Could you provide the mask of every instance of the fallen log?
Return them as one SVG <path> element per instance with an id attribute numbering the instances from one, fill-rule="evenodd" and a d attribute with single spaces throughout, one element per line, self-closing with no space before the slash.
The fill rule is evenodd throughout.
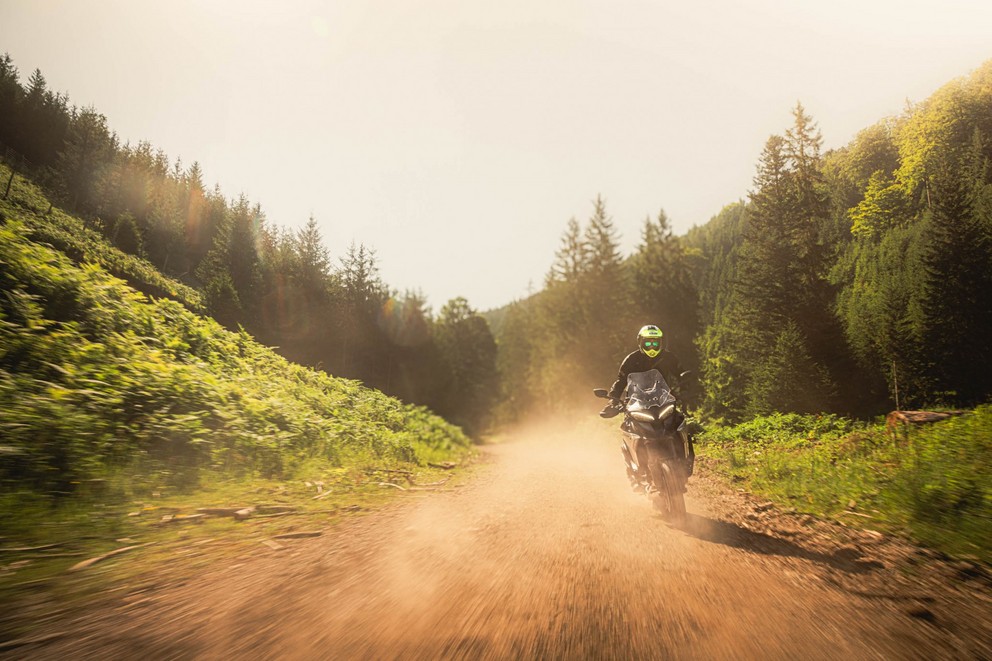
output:
<path id="1" fill-rule="evenodd" d="M 896 441 L 901 436 L 903 440 L 907 440 L 911 425 L 929 424 L 967 413 L 963 410 L 943 411 L 907 411 L 897 410 L 889 413 L 886 417 L 886 428 L 889 435 Z"/>

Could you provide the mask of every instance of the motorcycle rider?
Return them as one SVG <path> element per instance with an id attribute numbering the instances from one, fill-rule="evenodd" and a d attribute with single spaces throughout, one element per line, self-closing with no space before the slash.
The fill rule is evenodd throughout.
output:
<path id="1" fill-rule="evenodd" d="M 626 356 L 620 365 L 618 377 L 609 391 L 611 402 L 603 409 L 603 413 L 608 413 L 622 408 L 621 397 L 626 387 L 629 374 L 657 369 L 671 388 L 677 386 L 682 372 L 681 364 L 676 354 L 664 348 L 664 333 L 657 325 L 644 325 L 637 334 L 638 348 Z M 690 436 L 688 456 L 681 457 L 686 477 L 693 475 L 694 453 Z M 630 476 L 633 485 L 637 487 L 635 476 Z"/>

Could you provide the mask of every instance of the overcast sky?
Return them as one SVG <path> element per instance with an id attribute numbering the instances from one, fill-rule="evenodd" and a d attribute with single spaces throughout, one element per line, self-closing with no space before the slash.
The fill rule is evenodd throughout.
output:
<path id="1" fill-rule="evenodd" d="M 540 287 L 569 218 L 588 219 L 595 196 L 603 195 L 629 253 L 645 217 L 664 209 L 680 234 L 747 194 L 766 137 L 787 129 L 795 103 L 800 100 L 820 125 L 827 148 L 843 146 L 862 129 L 992 59 L 992 1 L 828 0 L 689 1 L 383 0 L 264 2 L 260 0 L 0 0 L 0 50 L 10 53 L 24 80 L 39 67 L 54 90 L 67 92 L 74 104 L 95 106 L 124 141 L 146 140 L 187 164 L 199 160 L 208 184 L 219 183 L 228 198 L 243 192 L 278 225 L 300 227 L 313 213 L 335 258 L 353 241 L 376 248 L 385 281 L 398 290 L 421 288 L 436 310 L 450 297 L 464 295 L 478 309 L 497 307 Z"/>

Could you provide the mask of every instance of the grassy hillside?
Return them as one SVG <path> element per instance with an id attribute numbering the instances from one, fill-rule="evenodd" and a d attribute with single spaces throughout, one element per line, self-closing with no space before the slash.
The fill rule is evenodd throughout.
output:
<path id="1" fill-rule="evenodd" d="M 700 454 L 709 459 L 715 469 L 755 491 L 805 512 L 835 517 L 856 526 L 903 532 L 929 545 L 954 554 L 975 555 L 992 561 L 992 406 L 982 406 L 967 414 L 892 437 L 883 424 L 864 424 L 829 415 L 811 416 L 776 414 L 731 427 L 717 427 L 701 435 Z"/>
<path id="2" fill-rule="evenodd" d="M 63 504 L 92 498 L 125 500 L 163 489 L 193 489 L 209 480 L 252 477 L 288 479 L 315 468 L 410 467 L 446 458 L 470 445 L 462 431 L 422 408 L 409 406 L 351 381 L 334 378 L 288 362 L 243 333 L 230 333 L 213 321 L 193 312 L 201 307 L 199 293 L 158 273 L 150 264 L 111 247 L 81 221 L 52 208 L 37 188 L 17 176 L 7 199 L 0 200 L 0 529 L 11 525 L 14 514 L 29 503 Z M 0 165 L 0 182 L 6 185 L 10 171 Z"/>

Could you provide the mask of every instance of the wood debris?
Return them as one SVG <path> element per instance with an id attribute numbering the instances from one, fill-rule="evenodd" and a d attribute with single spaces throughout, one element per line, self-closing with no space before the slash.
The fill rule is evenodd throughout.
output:
<path id="1" fill-rule="evenodd" d="M 268 514 L 271 513 L 286 513 L 296 511 L 298 507 L 290 505 L 278 505 L 260 504 L 255 506 L 256 511 Z"/>
<path id="2" fill-rule="evenodd" d="M 0 548 L 0 553 L 8 553 L 15 552 L 17 553 L 39 551 L 62 547 L 65 544 L 58 543 L 44 545 L 29 547 Z"/>
<path id="3" fill-rule="evenodd" d="M 448 470 L 455 468 L 458 464 L 454 462 L 446 461 L 438 463 L 429 462 L 428 465 L 430 467 L 443 469 Z"/>
<path id="4" fill-rule="evenodd" d="M 184 515 L 164 515 L 159 523 L 163 524 L 168 523 L 180 523 L 189 522 L 202 523 L 207 517 L 207 515 L 203 513 L 198 514 Z"/>
<path id="5" fill-rule="evenodd" d="M 322 531 L 302 531 L 298 532 L 294 532 L 281 534 L 273 536 L 273 539 L 283 539 L 304 538 L 317 537 L 322 535 Z"/>
<path id="6" fill-rule="evenodd" d="M 154 542 L 147 543 L 129 546 L 117 549 L 96 557 L 85 560 L 74 565 L 66 571 L 73 572 L 85 569 L 100 562 L 107 559 L 127 552 L 154 544 Z"/>
<path id="7" fill-rule="evenodd" d="M 249 508 L 241 507 L 230 507 L 226 508 L 208 507 L 197 508 L 197 512 L 207 515 L 216 516 L 226 516 L 235 517 L 239 511 L 242 511 Z"/>

